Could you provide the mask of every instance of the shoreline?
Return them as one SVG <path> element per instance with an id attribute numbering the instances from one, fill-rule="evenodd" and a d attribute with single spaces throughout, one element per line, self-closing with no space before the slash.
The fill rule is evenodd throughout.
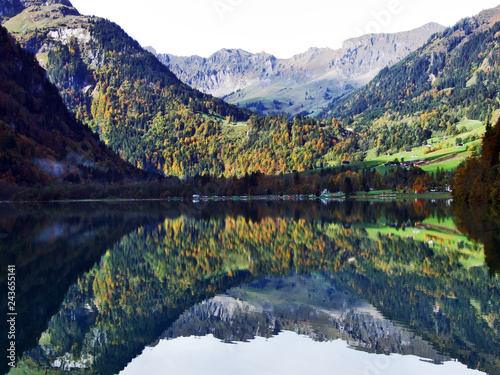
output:
<path id="1" fill-rule="evenodd" d="M 433 192 L 429 193 L 422 193 L 418 194 L 410 193 L 371 193 L 355 194 L 346 198 L 345 194 L 331 194 L 318 196 L 312 195 L 276 195 L 254 196 L 200 196 L 194 195 L 189 198 L 178 197 L 162 198 L 128 198 L 78 199 L 44 200 L 8 200 L 0 201 L 0 204 L 27 203 L 96 203 L 100 202 L 105 203 L 140 202 L 190 202 L 194 203 L 207 202 L 242 201 L 296 201 L 307 200 L 312 201 L 316 200 L 323 201 L 346 201 L 350 200 L 373 201 L 404 201 L 427 200 L 453 200 L 452 193 L 442 193 Z"/>

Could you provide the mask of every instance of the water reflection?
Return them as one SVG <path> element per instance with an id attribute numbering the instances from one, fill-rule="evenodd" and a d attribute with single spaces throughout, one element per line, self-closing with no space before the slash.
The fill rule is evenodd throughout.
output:
<path id="1" fill-rule="evenodd" d="M 456 219 L 456 225 L 460 231 L 468 234 L 471 238 L 484 244 L 484 250 L 486 261 L 492 273 L 500 273 L 500 212 L 492 207 L 466 207 L 462 205 L 456 205 L 454 212 Z"/>
<path id="2" fill-rule="evenodd" d="M 261 374 L 276 374 L 299 375 L 311 373 L 321 375 L 341 374 L 345 375 L 356 374 L 414 375 L 429 374 L 443 375 L 482 374 L 478 371 L 467 369 L 464 365 L 457 362 L 447 362 L 439 366 L 414 356 L 392 355 L 377 355 L 353 350 L 342 340 L 323 342 L 314 341 L 307 337 L 289 331 L 285 331 L 270 339 L 258 337 L 249 343 L 239 343 L 235 346 L 222 343 L 211 335 L 200 337 L 179 338 L 171 341 L 162 340 L 154 348 L 147 348 L 141 356 L 133 360 L 127 368 L 122 371 L 120 375 L 150 374 L 167 373 L 188 375 L 207 374 L 236 374 L 240 375 Z"/>
<path id="3" fill-rule="evenodd" d="M 270 278 L 262 277 L 249 284 L 231 289 L 224 294 L 205 301 L 184 312 L 161 338 L 170 340 L 183 337 L 212 335 L 225 343 L 246 342 L 257 337 L 271 338 L 283 331 L 291 331 L 319 342 L 333 341 L 340 339 L 353 348 L 370 353 L 386 354 L 397 353 L 431 359 L 434 363 L 441 363 L 450 359 L 438 353 L 431 345 L 400 325 L 385 319 L 379 311 L 362 299 L 342 288 L 335 278 L 317 274 L 311 275 Z"/>
<path id="4" fill-rule="evenodd" d="M 428 202 L 389 203 L 349 202 L 345 203 L 299 202 L 214 202 L 201 207 L 175 203 L 125 207 L 110 205 L 103 211 L 93 207 L 85 215 L 71 207 L 55 221 L 40 213 L 11 214 L 2 220 L 0 232 L 10 234 L 0 241 L 7 262 L 23 265 L 23 248 L 26 244 L 28 258 L 38 259 L 37 251 L 54 253 L 46 267 L 55 267 L 50 280 L 33 267 L 19 278 L 55 294 L 50 303 L 41 299 L 33 304 L 47 312 L 36 318 L 38 325 L 28 328 L 32 336 L 40 338 L 37 346 L 29 339 L 22 346 L 24 353 L 20 366 L 106 374 L 118 373 L 147 346 L 162 338 L 211 334 L 226 342 L 253 340 L 257 337 L 271 337 L 284 330 L 307 336 L 319 342 L 330 342 L 339 339 L 366 353 L 414 355 L 438 363 L 454 358 L 475 369 L 497 374 L 500 352 L 498 338 L 500 299 L 498 278 L 490 276 L 484 262 L 482 247 L 470 241 L 455 229 L 448 205 Z M 35 231 L 26 230 L 26 217 L 31 218 Z M 97 260 L 96 265 L 82 275 L 89 263 Z M 93 247 L 97 247 L 94 257 L 86 253 Z M 32 291 L 27 294 L 17 298 L 28 300 Z M 62 301 L 56 314 L 53 307 Z M 48 316 L 52 316 L 45 330 Z"/>
<path id="5" fill-rule="evenodd" d="M 16 320 L 16 350 L 18 357 L 26 350 L 37 345 L 40 335 L 47 327 L 47 323 L 58 310 L 71 284 L 77 282 L 79 276 L 93 267 L 103 254 L 123 236 L 135 228 L 158 220 L 158 216 L 152 217 L 151 209 L 146 211 L 134 204 L 113 205 L 77 204 L 12 205 L 0 204 L 0 283 L 0 290 L 7 291 L 7 265 L 16 265 L 16 311 L 18 315 Z M 0 312 L 3 317 L 7 316 L 7 293 L 1 293 L 0 298 Z M 2 334 L 0 338 L 1 348 L 9 348 L 7 335 Z M 1 319 L 0 332 L 8 332 L 6 319 Z M 0 361 L 2 374 L 9 370 L 6 361 Z"/>

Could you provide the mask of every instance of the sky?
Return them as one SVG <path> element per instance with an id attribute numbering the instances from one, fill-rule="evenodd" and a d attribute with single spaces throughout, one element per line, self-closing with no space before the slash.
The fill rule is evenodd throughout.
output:
<path id="1" fill-rule="evenodd" d="M 181 56 L 197 55 L 207 57 L 222 48 L 240 48 L 252 53 L 267 52 L 279 58 L 287 58 L 305 51 L 311 47 L 341 48 L 343 40 L 371 33 L 408 31 L 434 21 L 445 26 L 451 26 L 463 18 L 475 15 L 482 10 L 500 5 L 500 0 L 353 0 L 347 1 L 325 0 L 136 0 L 70 0 L 81 14 L 103 17 L 115 22 L 143 46 L 152 46 L 159 53 L 169 53 Z"/>
<path id="2" fill-rule="evenodd" d="M 246 343 L 225 344 L 211 335 L 202 337 L 184 337 L 171 340 L 162 340 L 154 347 L 146 347 L 141 355 L 132 360 L 118 375 L 171 374 L 196 375 L 200 374 L 209 375 L 232 374 L 246 375 L 261 374 L 276 374 L 299 375 L 306 374 L 329 375 L 335 374 L 362 375 L 398 375 L 402 374 L 411 375 L 429 374 L 438 375 L 481 375 L 479 371 L 469 369 L 458 362 L 447 362 L 442 365 L 437 365 L 423 361 L 414 356 L 390 355 L 378 355 L 352 349 L 347 343 L 340 340 L 323 342 L 314 341 L 307 337 L 285 331 L 269 339 L 259 337 Z"/>

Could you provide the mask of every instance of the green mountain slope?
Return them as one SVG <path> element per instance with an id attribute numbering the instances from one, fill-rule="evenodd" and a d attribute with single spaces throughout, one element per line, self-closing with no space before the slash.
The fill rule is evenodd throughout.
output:
<path id="1" fill-rule="evenodd" d="M 362 137 L 357 137 L 348 145 L 343 145 L 343 152 L 349 147 L 364 151 L 375 149 L 378 153 L 395 152 L 424 144 L 433 136 L 449 137 L 461 133 L 457 125 L 460 119 L 466 118 L 483 121 L 490 118 L 493 110 L 498 107 L 500 83 L 500 23 L 500 6 L 483 12 L 472 18 L 465 19 L 440 34 L 436 34 L 421 48 L 400 63 L 385 69 L 372 81 L 366 86 L 353 94 L 331 103 L 321 116 L 340 118 Z"/>
<path id="2" fill-rule="evenodd" d="M 25 9 L 3 23 L 21 42 L 23 46 L 36 53 L 38 59 L 47 70 L 50 78 L 57 86 L 68 107 L 76 116 L 99 134 L 101 139 L 123 158 L 139 168 L 182 177 L 196 175 L 242 175 L 246 173 L 259 172 L 270 174 L 308 169 L 320 165 L 325 156 L 336 141 L 339 131 L 331 123 L 305 119 L 292 124 L 286 117 L 276 118 L 251 117 L 251 112 L 226 103 L 219 99 L 201 93 L 182 83 L 150 53 L 144 50 L 118 26 L 104 19 L 81 16 L 67 1 L 55 0 L 48 3 L 40 1 L 24 1 Z"/>
<path id="3" fill-rule="evenodd" d="M 97 182 L 105 182 L 122 181 L 126 178 L 141 178 L 141 172 L 126 163 L 104 145 L 89 128 L 78 121 L 69 113 L 56 88 L 46 77 L 45 71 L 40 67 L 32 54 L 23 50 L 8 33 L 5 28 L 0 27 L 0 183 L 3 199 L 7 191 L 16 186 L 32 186 L 38 184 Z"/>

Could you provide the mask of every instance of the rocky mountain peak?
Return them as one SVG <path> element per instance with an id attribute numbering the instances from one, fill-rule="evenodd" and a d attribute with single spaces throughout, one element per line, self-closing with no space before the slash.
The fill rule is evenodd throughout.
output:
<path id="1" fill-rule="evenodd" d="M 329 48 L 324 48 L 310 47 L 306 52 L 292 56 L 291 60 L 296 62 L 301 61 L 309 61 L 313 60 L 319 56 L 332 52 L 333 50 Z"/>
<path id="2" fill-rule="evenodd" d="M 221 97 L 231 103 L 236 103 L 264 113 L 313 113 L 328 103 L 332 98 L 340 96 L 368 82 L 382 69 L 398 62 L 424 44 L 431 35 L 445 29 L 438 24 L 432 23 L 411 31 L 393 34 L 373 34 L 351 39 L 345 42 L 343 48 L 337 50 L 313 47 L 288 59 L 279 59 L 272 55 L 264 52 L 253 54 L 240 49 L 221 49 L 206 59 L 198 56 L 184 57 L 169 55 L 157 55 L 159 59 L 173 71 L 181 81 L 206 93 Z"/>
<path id="3" fill-rule="evenodd" d="M 249 52 L 239 49 L 221 49 L 210 56 L 207 60 L 213 63 L 230 62 L 238 61 L 243 58 L 249 58 L 251 54 Z"/>
<path id="4" fill-rule="evenodd" d="M 153 55 L 157 55 L 157 51 L 151 46 L 147 46 L 142 48 L 144 48 L 144 50 L 145 50 L 153 54 Z"/>

